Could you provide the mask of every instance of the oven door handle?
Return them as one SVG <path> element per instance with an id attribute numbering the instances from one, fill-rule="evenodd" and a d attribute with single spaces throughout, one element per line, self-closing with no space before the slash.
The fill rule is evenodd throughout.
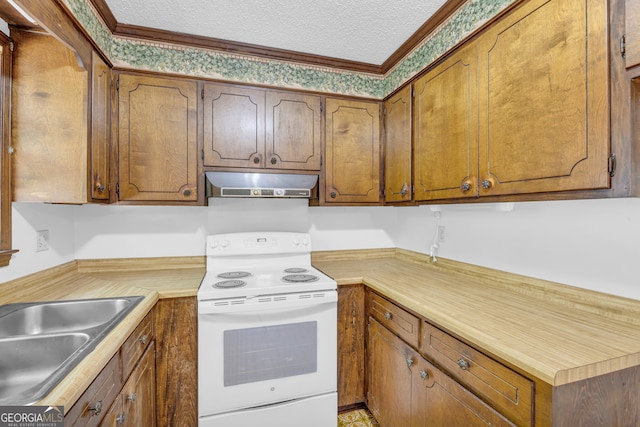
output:
<path id="1" fill-rule="evenodd" d="M 337 291 L 333 290 L 329 291 L 325 291 L 296 294 L 270 295 L 257 296 L 253 297 L 218 300 L 208 300 L 198 301 L 198 314 L 204 314 L 226 313 L 247 312 L 255 312 L 272 310 L 295 309 L 333 303 L 337 302 L 338 298 Z"/>

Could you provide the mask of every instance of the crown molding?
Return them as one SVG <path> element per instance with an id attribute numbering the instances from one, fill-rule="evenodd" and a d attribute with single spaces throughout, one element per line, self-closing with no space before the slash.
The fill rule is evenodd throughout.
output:
<path id="1" fill-rule="evenodd" d="M 299 52 L 213 38 L 119 23 L 108 6 L 105 0 L 89 0 L 106 25 L 114 36 L 134 38 L 151 41 L 161 42 L 251 56 L 300 63 L 305 65 L 327 67 L 342 70 L 380 75 L 384 75 L 408 54 L 421 44 L 423 40 L 467 1 L 465 0 L 449 0 L 406 41 L 381 65 L 366 63 L 310 54 Z"/>

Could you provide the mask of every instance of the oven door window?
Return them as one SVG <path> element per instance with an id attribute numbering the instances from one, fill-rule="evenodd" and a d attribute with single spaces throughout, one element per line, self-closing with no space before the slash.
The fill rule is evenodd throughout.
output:
<path id="1" fill-rule="evenodd" d="M 225 387 L 299 375 L 317 372 L 317 321 L 307 322 L 224 331 L 224 383 Z"/>

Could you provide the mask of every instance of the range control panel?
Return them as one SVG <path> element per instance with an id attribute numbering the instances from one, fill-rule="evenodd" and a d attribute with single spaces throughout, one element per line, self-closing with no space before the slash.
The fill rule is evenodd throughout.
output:
<path id="1" fill-rule="evenodd" d="M 207 256 L 236 256 L 280 254 L 311 253 L 311 247 L 310 237 L 308 233 L 276 232 L 245 232 L 241 233 L 234 233 L 211 235 L 207 237 L 207 246 L 206 250 Z"/>

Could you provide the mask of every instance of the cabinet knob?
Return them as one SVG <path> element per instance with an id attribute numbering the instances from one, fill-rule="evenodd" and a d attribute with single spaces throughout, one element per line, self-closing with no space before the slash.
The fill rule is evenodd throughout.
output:
<path id="1" fill-rule="evenodd" d="M 401 193 L 401 196 L 404 197 L 407 195 L 408 191 L 408 187 L 407 183 L 404 183 L 400 193 Z"/>
<path id="2" fill-rule="evenodd" d="M 143 335 L 140 339 L 141 340 L 139 340 L 141 344 L 146 345 L 148 340 L 148 339 L 147 335 Z"/>
<path id="3" fill-rule="evenodd" d="M 137 396 L 135 392 L 134 392 L 127 396 L 127 399 L 128 401 L 134 403 L 137 397 Z"/>
<path id="4" fill-rule="evenodd" d="M 101 413 L 103 404 L 102 401 L 97 401 L 94 405 L 89 407 L 89 410 L 93 412 L 93 415 L 97 416 L 98 415 Z"/>
<path id="5" fill-rule="evenodd" d="M 116 420 L 116 424 L 124 424 L 126 416 L 124 412 L 122 412 L 116 417 L 115 422 Z"/>
<path id="6" fill-rule="evenodd" d="M 185 196 L 189 196 L 191 195 L 191 191 L 190 189 L 186 189 L 185 191 L 184 189 L 183 195 Z"/>
<path id="7" fill-rule="evenodd" d="M 419 373 L 421 378 L 424 380 L 428 378 L 429 375 L 427 371 L 423 370 L 422 369 Z"/>
<path id="8" fill-rule="evenodd" d="M 469 362 L 468 362 L 462 358 L 460 358 L 457 362 L 458 366 L 463 370 L 466 370 L 470 367 Z"/>
<path id="9" fill-rule="evenodd" d="M 272 157 L 270 161 L 271 163 L 271 164 L 275 165 L 277 162 L 277 161 L 276 157 Z"/>
<path id="10" fill-rule="evenodd" d="M 386 312 L 384 315 L 385 319 L 389 320 L 393 317 L 392 316 L 390 312 Z"/>
<path id="11" fill-rule="evenodd" d="M 414 362 L 411 357 L 407 358 L 406 361 L 407 367 L 411 367 L 412 366 Z"/>
<path id="12" fill-rule="evenodd" d="M 464 182 L 461 186 L 461 190 L 464 192 L 468 192 L 471 188 L 471 184 L 468 182 Z"/>
<path id="13" fill-rule="evenodd" d="M 331 191 L 333 192 L 330 193 L 330 197 L 332 198 L 336 198 L 337 196 L 336 192 Z"/>
<path id="14" fill-rule="evenodd" d="M 102 184 L 100 179 L 99 178 L 96 182 L 95 186 L 96 188 L 99 192 L 103 192 L 105 190 L 105 186 Z"/>
<path id="15" fill-rule="evenodd" d="M 257 156 L 253 158 L 254 165 L 255 164 L 261 163 L 260 162 L 260 158 Z"/>
<path id="16" fill-rule="evenodd" d="M 492 182 L 489 180 L 483 180 L 481 184 L 483 189 L 490 189 L 492 186 Z"/>

